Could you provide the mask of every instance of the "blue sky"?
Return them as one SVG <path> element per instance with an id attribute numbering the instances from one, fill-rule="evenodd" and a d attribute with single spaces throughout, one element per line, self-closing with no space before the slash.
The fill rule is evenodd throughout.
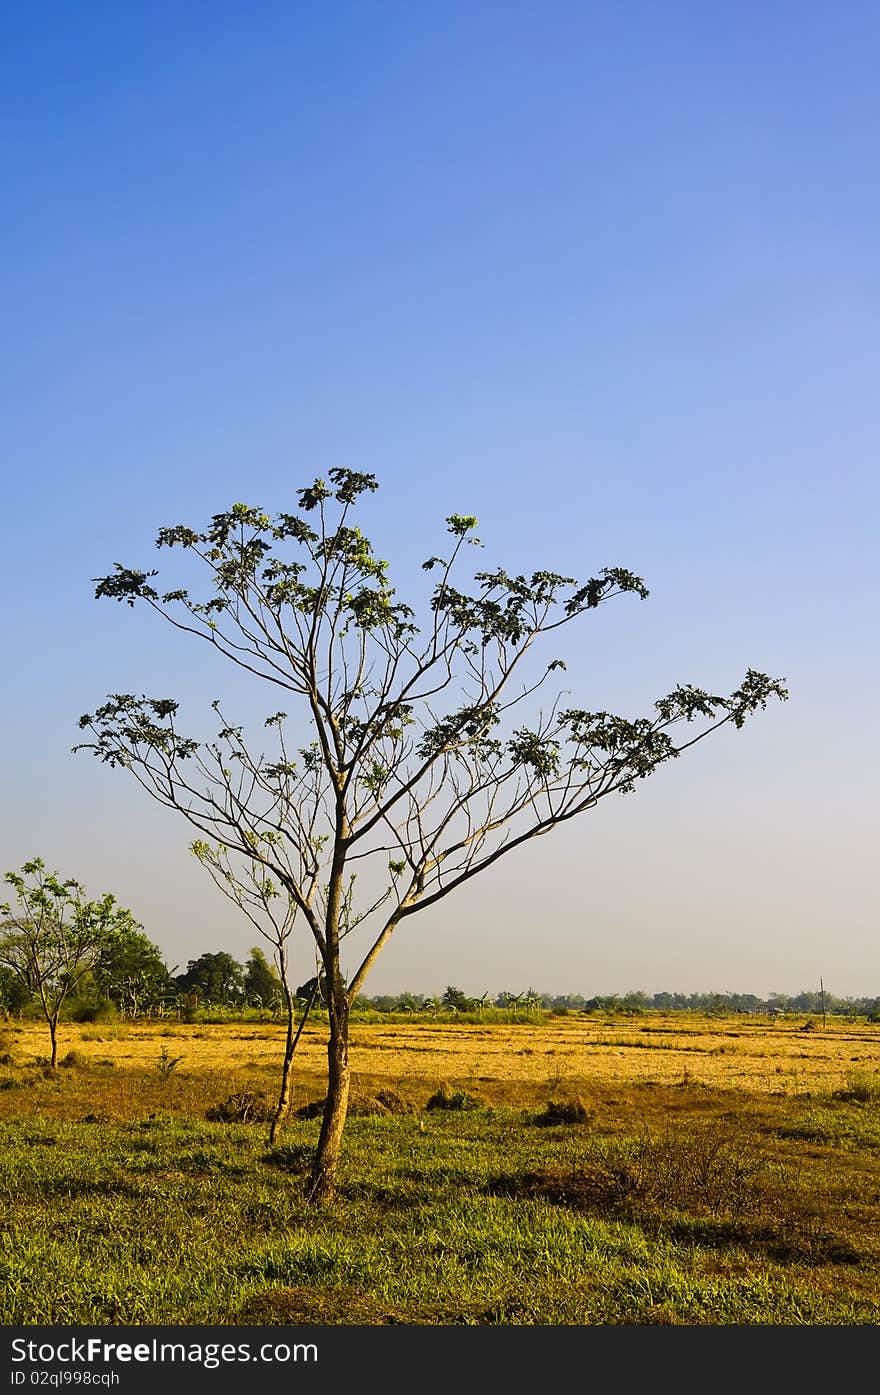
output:
<path id="1" fill-rule="evenodd" d="M 115 773 L 72 753 L 78 716 L 112 690 L 179 694 L 197 722 L 224 676 L 140 613 L 94 601 L 91 581 L 118 561 L 153 566 L 152 538 L 168 522 L 200 523 L 237 500 L 290 509 L 297 488 L 340 463 L 378 476 L 365 527 L 405 585 L 441 541 L 448 512 L 476 513 L 486 561 L 590 574 L 603 565 L 626 565 L 647 579 L 649 601 L 622 600 L 566 635 L 567 682 L 581 705 L 638 713 L 681 680 L 729 691 L 750 665 L 787 678 L 792 700 L 706 743 L 627 798 L 605 805 L 420 919 L 383 954 L 367 992 L 467 990 L 796 992 L 819 983 L 838 995 L 880 993 L 876 875 L 878 413 L 878 8 L 869 3 L 347 4 L 7 4 L 0 15 L 0 149 L 4 198 L 2 277 L 3 641 L 1 863 L 14 869 L 34 853 L 94 891 L 113 890 L 175 964 L 217 947 L 244 957 L 252 940 L 187 853 L 188 830 Z"/>

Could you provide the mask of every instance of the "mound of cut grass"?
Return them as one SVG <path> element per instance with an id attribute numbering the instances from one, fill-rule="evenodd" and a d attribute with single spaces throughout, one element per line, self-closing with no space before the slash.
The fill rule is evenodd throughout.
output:
<path id="1" fill-rule="evenodd" d="M 273 1104 L 264 1092 L 256 1091 L 244 1091 L 230 1095 L 225 1101 L 205 1110 L 205 1117 L 210 1121 L 228 1123 L 256 1123 L 269 1121 L 275 1112 Z"/>

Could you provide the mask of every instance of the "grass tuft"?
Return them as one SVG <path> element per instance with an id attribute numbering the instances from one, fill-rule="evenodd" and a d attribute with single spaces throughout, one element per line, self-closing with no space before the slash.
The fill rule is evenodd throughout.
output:
<path id="1" fill-rule="evenodd" d="M 476 1110 L 484 1107 L 483 1102 L 462 1089 L 456 1089 L 448 1082 L 444 1082 L 437 1091 L 430 1096 L 425 1105 L 427 1111 L 439 1110 L 456 1111 Z"/>
<path id="2" fill-rule="evenodd" d="M 536 1125 L 542 1126 L 565 1125 L 575 1125 L 589 1122 L 594 1116 L 594 1112 L 581 1097 L 571 1100 L 553 1100 L 549 1101 L 543 1111 L 536 1116 L 534 1121 Z"/>
<path id="3" fill-rule="evenodd" d="M 875 1104 L 880 1103 L 880 1074 L 873 1074 L 862 1071 L 852 1071 L 848 1073 L 845 1085 L 832 1092 L 832 1098 L 839 1100 L 864 1104 Z"/>

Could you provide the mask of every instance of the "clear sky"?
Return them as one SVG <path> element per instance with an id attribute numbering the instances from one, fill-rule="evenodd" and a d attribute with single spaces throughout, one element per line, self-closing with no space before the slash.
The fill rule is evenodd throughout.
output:
<path id="1" fill-rule="evenodd" d="M 588 574 L 605 565 L 628 566 L 647 580 L 649 601 L 625 597 L 565 633 L 573 703 L 636 715 L 680 681 L 729 692 L 750 666 L 786 678 L 792 695 L 737 732 L 727 728 L 640 787 L 538 843 L 408 926 L 379 959 L 366 992 L 467 990 L 796 992 L 819 985 L 840 996 L 880 993 L 877 873 L 878 588 L 880 8 L 799 0 L 399 3 L 7 2 L 0 10 L 2 508 L 2 871 L 32 856 L 129 906 L 173 965 L 217 948 L 244 958 L 254 940 L 188 853 L 188 826 L 150 803 L 127 776 L 72 752 L 79 716 L 113 690 L 179 695 L 196 727 L 224 676 L 148 614 L 94 600 L 92 580 L 119 562 L 152 567 L 157 528 L 182 520 L 198 526 L 236 500 L 291 510 L 296 489 L 338 464 L 376 474 L 367 530 L 404 582 L 442 544 L 447 513 L 476 513 L 486 563 Z"/>

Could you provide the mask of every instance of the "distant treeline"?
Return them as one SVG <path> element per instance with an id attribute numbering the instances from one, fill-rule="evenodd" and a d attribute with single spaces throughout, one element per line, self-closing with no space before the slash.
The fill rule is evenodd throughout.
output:
<path id="1" fill-rule="evenodd" d="M 168 968 L 159 948 L 141 932 L 132 928 L 113 937 L 67 1003 L 65 1016 L 84 1022 L 106 1016 L 194 1018 L 206 1013 L 230 1014 L 257 1011 L 270 1017 L 283 1009 L 284 1001 L 280 976 L 260 948 L 253 948 L 244 964 L 226 952 L 207 952 L 189 961 L 185 970 Z M 518 993 L 510 990 L 473 997 L 451 984 L 442 994 L 403 993 L 359 998 L 354 1011 L 379 1014 L 483 1016 L 502 1012 L 509 1017 L 535 1017 L 542 1013 L 637 1014 L 653 1010 L 707 1013 L 783 1013 L 880 1018 L 880 997 L 839 997 L 816 989 L 789 995 L 778 993 L 763 998 L 750 994 L 725 993 L 631 992 L 619 995 L 548 994 L 530 987 Z M 26 1015 L 35 1005 L 35 988 L 0 966 L 0 1011 Z M 292 988 L 304 1008 L 310 994 L 311 983 Z"/>
<path id="2" fill-rule="evenodd" d="M 775 993 L 764 999 L 752 994 L 707 992 L 703 993 L 659 992 L 652 995 L 639 991 L 622 994 L 586 996 L 578 994 L 553 995 L 529 989 L 522 993 L 503 992 L 494 997 L 472 998 L 450 985 L 441 997 L 428 997 L 418 994 L 383 995 L 359 999 L 359 1005 L 381 1013 L 394 1013 L 444 1010 L 470 1013 L 489 1007 L 513 1011 L 538 1009 L 559 1014 L 575 1012 L 636 1014 L 649 1011 L 687 1011 L 703 1013 L 785 1013 L 848 1016 L 880 1016 L 880 997 L 839 997 L 827 992 L 806 990 L 794 995 Z"/>

